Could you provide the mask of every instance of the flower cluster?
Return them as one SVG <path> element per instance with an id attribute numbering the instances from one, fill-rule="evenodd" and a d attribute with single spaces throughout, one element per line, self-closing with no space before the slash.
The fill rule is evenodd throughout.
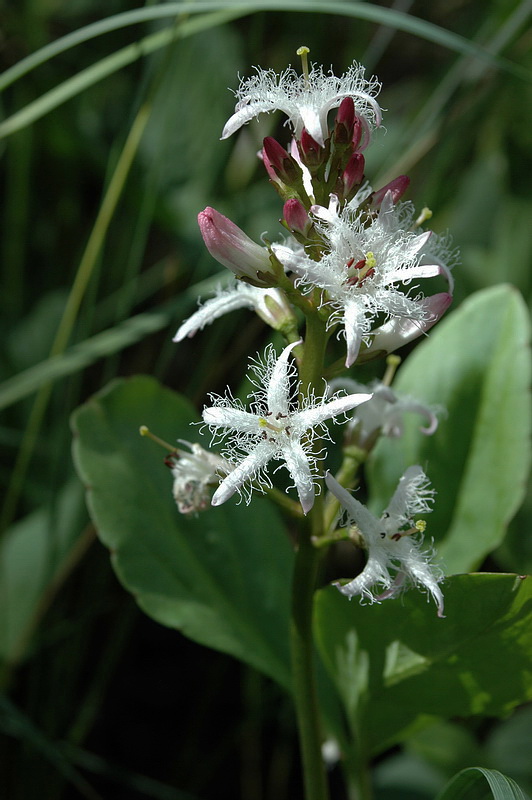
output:
<path id="1" fill-rule="evenodd" d="M 391 377 L 365 386 L 350 376 L 326 378 L 391 352 L 429 331 L 451 304 L 453 289 L 452 267 L 456 257 L 446 238 L 422 227 L 432 214 L 426 209 L 418 216 L 411 202 L 402 199 L 410 184 L 404 174 L 375 190 L 366 177 L 365 153 L 381 123 L 377 79 L 366 79 L 363 67 L 355 63 L 340 78 L 306 62 L 307 48 L 299 48 L 303 58 L 302 75 L 291 67 L 282 73 L 259 69 L 239 85 L 235 110 L 222 131 L 225 140 L 259 115 L 279 110 L 285 113 L 290 133 L 285 142 L 266 136 L 259 154 L 268 179 L 282 201 L 283 239 L 255 242 L 228 218 L 209 206 L 197 216 L 201 233 L 211 255 L 235 277 L 178 327 L 174 342 L 191 337 L 226 313 L 241 308 L 251 309 L 286 342 L 280 353 L 271 344 L 251 362 L 249 379 L 253 387 L 246 404 L 231 394 L 211 395 L 202 420 L 212 435 L 211 447 L 220 446 L 220 456 L 191 444 L 191 454 L 180 454 L 174 465 L 174 494 L 180 511 L 188 513 L 224 503 L 236 493 L 249 502 L 254 490 L 276 494 L 271 476 L 285 466 L 297 495 L 300 514 L 324 514 L 315 504 L 315 495 L 326 488 L 330 491 L 324 508 L 343 507 L 347 536 L 367 550 L 367 563 L 361 573 L 349 582 L 336 584 L 342 593 L 375 602 L 393 596 L 409 583 L 424 587 L 436 602 L 439 616 L 444 613 L 439 571 L 430 565 L 431 551 L 422 547 L 423 522 L 412 517 L 429 512 L 434 495 L 420 466 L 407 468 L 384 515 L 378 520 L 348 491 L 357 482 L 352 467 L 339 469 L 345 486 L 322 468 L 328 449 L 318 441 L 331 439 L 330 423 L 346 423 L 345 454 L 354 447 L 363 462 L 381 435 L 401 437 L 405 413 L 420 414 L 425 423 L 421 431 L 430 436 L 438 426 L 436 411 L 410 397 L 399 397 L 390 386 Z M 330 520 L 321 526 L 325 539 Z M 341 357 L 329 358 L 335 349 Z"/>

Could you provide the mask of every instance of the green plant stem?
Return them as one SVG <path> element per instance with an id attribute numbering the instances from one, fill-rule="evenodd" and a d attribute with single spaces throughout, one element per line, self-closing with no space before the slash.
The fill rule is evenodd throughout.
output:
<path id="1" fill-rule="evenodd" d="M 314 649 L 312 623 L 314 592 L 316 588 L 319 563 L 322 551 L 313 546 L 313 540 L 323 537 L 323 492 L 316 495 L 313 507 L 309 514 L 309 524 L 301 526 L 293 573 L 291 619 L 290 627 L 293 691 L 298 726 L 303 774 L 306 800 L 328 800 L 328 787 L 321 749 L 322 739 L 314 660 Z M 326 324 L 314 310 L 306 314 L 305 341 L 299 367 L 302 401 L 321 385 L 327 336 Z"/>
<path id="2" fill-rule="evenodd" d="M 314 665 L 314 654 L 312 628 L 313 597 L 316 584 L 320 554 L 311 541 L 311 530 L 302 530 L 295 561 L 292 588 L 292 613 L 290 630 L 291 640 L 293 691 L 299 734 L 306 800 L 328 800 L 328 789 L 321 749 L 322 740 Z M 319 505 L 315 512 L 311 512 L 314 530 L 316 522 L 321 529 L 321 509 Z"/>
<path id="3" fill-rule="evenodd" d="M 299 372 L 302 396 L 308 396 L 310 391 L 322 389 L 324 356 L 327 342 L 326 321 L 321 318 L 318 312 L 314 311 L 306 315 L 306 321 L 304 353 L 300 363 Z"/>

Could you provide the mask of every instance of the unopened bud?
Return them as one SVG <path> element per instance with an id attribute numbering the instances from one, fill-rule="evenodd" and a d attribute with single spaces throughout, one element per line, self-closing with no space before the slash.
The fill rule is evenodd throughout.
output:
<path id="1" fill-rule="evenodd" d="M 304 129 L 303 130 L 299 144 L 302 160 L 308 167 L 320 165 L 324 154 L 324 150 L 314 138 Z"/>
<path id="2" fill-rule="evenodd" d="M 276 183 L 281 182 L 289 186 L 301 178 L 301 170 L 298 164 L 286 150 L 272 137 L 265 137 L 263 143 L 262 158 L 266 169 L 271 180 Z"/>
<path id="3" fill-rule="evenodd" d="M 256 279 L 259 272 L 272 272 L 268 250 L 252 240 L 236 225 L 229 219 L 212 208 L 208 207 L 198 215 L 199 227 L 205 243 L 211 255 L 220 263 L 226 267 L 239 277 L 245 276 L 252 279 Z"/>
<path id="4" fill-rule="evenodd" d="M 304 236 L 307 234 L 311 224 L 308 214 L 302 203 L 296 199 L 290 199 L 284 204 L 283 211 L 283 217 L 288 228 L 292 231 L 298 232 Z"/>
<path id="5" fill-rule="evenodd" d="M 335 122 L 334 133 L 334 141 L 338 144 L 348 144 L 352 141 L 355 121 L 355 111 L 353 99 L 350 97 L 346 97 L 342 101 L 338 109 Z"/>
<path id="6" fill-rule="evenodd" d="M 373 193 L 371 204 L 373 208 L 379 208 L 385 196 L 389 192 L 391 192 L 393 204 L 397 203 L 406 191 L 410 182 L 410 178 L 404 174 L 396 178 L 377 191 Z"/>
<path id="7" fill-rule="evenodd" d="M 353 128 L 352 139 L 352 144 L 355 150 L 363 149 L 365 148 L 360 148 L 363 132 L 363 127 L 361 119 L 359 117 L 355 117 Z"/>
<path id="8" fill-rule="evenodd" d="M 364 156 L 359 153 L 354 153 L 349 160 L 343 173 L 342 174 L 342 180 L 344 191 L 344 196 L 347 196 L 353 189 L 361 184 L 364 176 L 365 162 Z"/>

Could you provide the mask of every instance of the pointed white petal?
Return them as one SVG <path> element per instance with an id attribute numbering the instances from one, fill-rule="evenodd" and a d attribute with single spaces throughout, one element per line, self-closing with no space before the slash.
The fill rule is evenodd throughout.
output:
<path id="1" fill-rule="evenodd" d="M 383 285 L 389 285 L 395 282 L 404 282 L 419 278 L 426 278 L 435 277 L 443 273 L 440 266 L 436 265 L 419 263 L 411 266 L 402 266 L 386 273 L 383 277 Z"/>
<path id="2" fill-rule="evenodd" d="M 401 520 L 410 517 L 415 513 L 422 513 L 418 508 L 416 501 L 417 496 L 421 499 L 423 492 L 423 487 L 427 487 L 428 481 L 420 465 L 409 466 L 402 476 L 386 510 L 390 518 L 396 520 Z"/>
<path id="3" fill-rule="evenodd" d="M 362 572 L 354 579 L 345 585 L 335 584 L 341 593 L 348 597 L 360 595 L 367 598 L 372 602 L 377 600 L 372 590 L 378 585 L 383 586 L 387 589 L 391 586 L 392 580 L 387 568 L 387 560 L 384 552 L 382 554 L 383 558 L 379 558 L 380 552 L 375 548 L 373 552 L 369 552 L 367 562 Z"/>
<path id="4" fill-rule="evenodd" d="M 266 441 L 260 443 L 243 461 L 234 468 L 220 484 L 212 498 L 211 505 L 216 506 L 221 505 L 243 486 L 245 482 L 252 479 L 268 462 L 272 457 L 277 448 L 275 444 Z"/>
<path id="5" fill-rule="evenodd" d="M 174 343 L 182 340 L 186 337 L 192 337 L 206 325 L 212 322 L 216 319 L 239 308 L 255 308 L 255 303 L 251 292 L 242 291 L 238 286 L 236 288 L 221 292 L 215 297 L 208 300 L 190 317 L 181 325 L 173 339 Z M 248 287 L 251 289 L 256 287 Z"/>
<path id="6" fill-rule="evenodd" d="M 242 106 L 232 115 L 226 123 L 222 132 L 221 139 L 225 139 L 229 137 L 241 127 L 255 117 L 261 113 L 273 110 L 271 104 L 266 102 L 254 102 Z"/>
<path id="7" fill-rule="evenodd" d="M 301 105 L 299 111 L 303 125 L 303 126 L 314 140 L 322 147 L 324 146 L 324 130 L 326 130 L 326 112 L 324 115 L 325 118 L 323 126 L 319 114 L 314 107 Z"/>
<path id="8" fill-rule="evenodd" d="M 371 399 L 372 393 L 358 393 L 337 398 L 327 403 L 325 403 L 294 413 L 291 419 L 291 424 L 297 432 L 301 435 L 307 430 L 327 420 L 349 411 L 359 405 Z"/>
<path id="9" fill-rule="evenodd" d="M 344 312 L 344 328 L 347 347 L 347 352 L 345 365 L 349 368 L 356 361 L 362 340 L 363 335 L 367 328 L 367 322 L 365 316 L 365 310 L 363 302 L 346 302 Z"/>
<path id="10" fill-rule="evenodd" d="M 279 413 L 287 415 L 289 411 L 290 385 L 290 379 L 291 371 L 289 367 L 288 361 L 291 351 L 302 341 L 300 340 L 285 347 L 278 358 L 271 373 L 267 389 L 267 397 L 268 409 L 274 414 Z"/>
<path id="11" fill-rule="evenodd" d="M 258 417 L 254 414 L 238 408 L 213 406 L 204 408 L 202 415 L 204 421 L 207 425 L 232 429 L 238 432 L 249 433 L 257 433 L 260 431 Z"/>
<path id="12" fill-rule="evenodd" d="M 372 540 L 379 537 L 380 523 L 366 507 L 352 496 L 345 488 L 341 486 L 331 474 L 327 473 L 325 477 L 327 486 L 330 491 L 334 495 L 356 524 L 369 546 Z"/>
<path id="13" fill-rule="evenodd" d="M 303 448 L 299 442 L 295 441 L 283 447 L 283 455 L 288 469 L 294 482 L 304 514 L 307 514 L 313 506 L 315 491 L 310 467 L 308 458 Z"/>

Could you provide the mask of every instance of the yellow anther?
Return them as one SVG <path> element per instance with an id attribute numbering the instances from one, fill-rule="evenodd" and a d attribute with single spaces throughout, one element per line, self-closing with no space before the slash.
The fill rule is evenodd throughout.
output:
<path id="1" fill-rule="evenodd" d="M 377 263 L 377 261 L 373 252 L 370 251 L 365 254 L 365 258 L 366 264 L 367 269 L 371 269 L 376 267 Z"/>
<path id="2" fill-rule="evenodd" d="M 419 532 L 424 533 L 426 529 L 427 525 L 426 521 L 422 520 L 418 520 L 415 524 L 415 529 Z"/>
<path id="3" fill-rule="evenodd" d="M 307 84 L 309 81 L 308 56 L 310 49 L 306 46 L 302 46 L 297 49 L 296 54 L 301 57 L 303 75 Z"/>

